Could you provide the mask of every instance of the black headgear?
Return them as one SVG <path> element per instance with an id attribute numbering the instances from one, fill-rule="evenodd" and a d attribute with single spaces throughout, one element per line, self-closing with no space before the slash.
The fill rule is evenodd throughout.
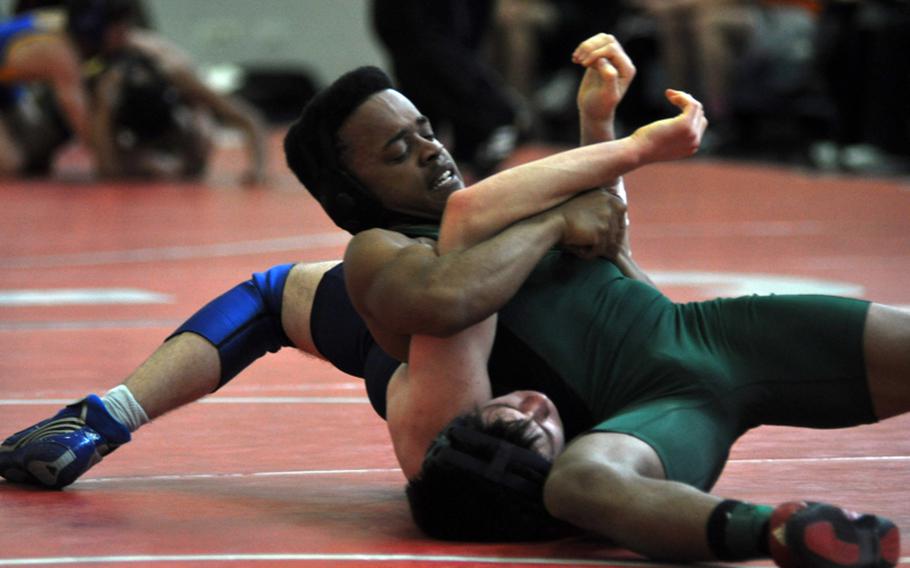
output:
<path id="1" fill-rule="evenodd" d="M 451 422 L 433 442 L 423 461 L 442 463 L 462 471 L 466 474 L 481 477 L 492 483 L 517 493 L 530 500 L 541 502 L 544 482 L 551 467 L 551 462 L 535 451 L 518 446 L 501 438 L 478 431 L 465 425 L 465 417 L 459 417 Z"/>
<path id="2" fill-rule="evenodd" d="M 455 418 L 433 442 L 425 457 L 420 473 L 408 484 L 406 491 L 414 522 L 429 536 L 446 540 L 475 541 L 526 541 L 557 538 L 571 534 L 575 529 L 550 515 L 543 504 L 543 488 L 552 464 L 538 453 L 494 435 L 476 430 L 478 414 Z"/>
<path id="3" fill-rule="evenodd" d="M 67 8 L 67 31 L 78 46 L 84 57 L 88 58 L 97 54 L 103 46 L 104 34 L 108 27 L 113 24 L 130 18 L 134 13 L 134 7 L 133 0 L 68 0 L 66 4 Z"/>
<path id="4" fill-rule="evenodd" d="M 299 180 L 318 201 L 337 226 L 353 234 L 366 229 L 385 225 L 386 213 L 379 201 L 357 180 L 343 168 L 340 162 L 336 134 L 351 113 L 371 95 L 394 87 L 388 75 L 376 67 L 366 66 L 348 72 L 310 100 L 285 137 L 284 146 L 287 163 Z"/>

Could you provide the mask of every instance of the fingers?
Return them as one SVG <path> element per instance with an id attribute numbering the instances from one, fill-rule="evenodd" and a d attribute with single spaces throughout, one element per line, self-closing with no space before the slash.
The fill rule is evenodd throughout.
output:
<path id="1" fill-rule="evenodd" d="M 618 40 L 610 34 L 600 33 L 582 42 L 572 54 L 572 62 L 586 67 L 590 67 L 602 59 L 606 59 L 619 77 L 634 77 L 636 69 L 631 59 L 625 52 Z"/>
<path id="2" fill-rule="evenodd" d="M 665 97 L 673 104 L 682 110 L 685 110 L 687 106 L 694 104 L 700 104 L 693 96 L 683 91 L 668 88 L 665 91 Z"/>
<path id="3" fill-rule="evenodd" d="M 681 110 L 683 115 L 690 119 L 704 118 L 704 111 L 702 103 L 689 94 L 685 92 L 672 89 L 666 89 L 665 94 L 666 98 L 673 104 Z"/>
<path id="4" fill-rule="evenodd" d="M 584 260 L 589 260 L 597 257 L 598 255 L 594 247 L 590 246 L 566 245 L 565 250 L 575 256 Z"/>
<path id="5" fill-rule="evenodd" d="M 702 103 L 689 94 L 685 92 L 672 89 L 667 89 L 665 95 L 670 102 L 682 110 L 681 117 L 687 125 L 690 137 L 690 143 L 692 147 L 691 153 L 694 154 L 700 144 L 702 136 L 708 125 L 708 121 L 705 116 Z"/>
<path id="6" fill-rule="evenodd" d="M 598 72 L 604 81 L 609 82 L 615 79 L 619 74 L 618 70 L 605 58 L 599 58 L 590 66 Z"/>

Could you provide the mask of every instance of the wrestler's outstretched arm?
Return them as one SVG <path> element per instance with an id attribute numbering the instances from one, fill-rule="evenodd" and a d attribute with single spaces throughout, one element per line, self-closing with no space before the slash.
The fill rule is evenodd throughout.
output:
<path id="1" fill-rule="evenodd" d="M 617 140 L 593 144 L 559 153 L 500 172 L 452 195 L 447 203 L 445 216 L 457 215 L 462 226 L 454 237 L 476 242 L 483 241 L 513 223 L 553 207 L 582 192 L 609 184 L 623 174 L 648 164 L 685 158 L 695 153 L 707 124 L 701 103 L 686 93 L 667 89 L 666 98 L 681 111 L 676 117 L 657 121 L 638 129 L 631 135 Z M 453 248 L 459 249 L 466 245 L 456 241 Z"/>
<path id="2" fill-rule="evenodd" d="M 573 62 L 586 68 L 576 99 L 579 115 L 580 145 L 586 145 L 615 139 L 616 109 L 623 98 L 636 74 L 636 68 L 618 40 L 610 34 L 599 33 L 581 42 L 572 55 Z M 625 276 L 654 285 L 651 280 L 632 258 L 628 214 L 627 214 L 622 244 L 614 259 Z M 607 184 L 602 188 L 616 195 L 628 205 L 627 195 L 622 176 Z"/>

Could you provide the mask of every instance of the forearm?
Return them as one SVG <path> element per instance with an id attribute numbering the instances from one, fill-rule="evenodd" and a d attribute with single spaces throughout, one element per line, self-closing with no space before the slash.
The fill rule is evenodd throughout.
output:
<path id="1" fill-rule="evenodd" d="M 458 292 L 450 313 L 456 316 L 452 319 L 442 335 L 456 332 L 481 321 L 494 314 L 512 298 L 547 251 L 560 241 L 562 234 L 562 222 L 557 216 L 544 214 L 520 221 L 488 240 L 463 251 L 441 256 L 436 278 Z"/>
<path id="2" fill-rule="evenodd" d="M 580 115 L 580 145 L 585 146 L 593 144 L 615 140 L 614 117 L 600 120 L 589 117 L 582 113 Z M 620 196 L 626 202 L 626 197 L 621 175 L 616 177 L 601 184 L 600 186 Z"/>
<path id="3" fill-rule="evenodd" d="M 79 141 L 91 151 L 93 155 L 97 155 L 98 150 L 96 129 L 89 119 L 88 98 L 79 80 L 66 76 L 61 78 L 56 78 L 54 83 L 55 97 L 68 123 Z"/>
<path id="4" fill-rule="evenodd" d="M 248 181 L 259 181 L 265 169 L 266 153 L 266 130 L 263 121 L 256 110 L 238 99 L 224 100 L 220 111 L 222 116 L 227 124 L 236 128 L 243 134 L 248 162 Z"/>
<path id="5" fill-rule="evenodd" d="M 498 234 L 474 246 L 444 254 L 428 247 L 411 247 L 398 255 L 395 261 L 401 269 L 387 271 L 372 281 L 364 291 L 363 302 L 355 304 L 368 321 L 378 324 L 388 331 L 404 336 L 417 335 L 449 336 L 483 320 L 496 312 L 511 299 L 546 252 L 560 241 L 563 231 L 563 219 L 557 215 L 539 215 L 514 224 Z M 346 265 L 356 267 L 358 260 L 346 255 Z M 352 292 L 352 298 L 358 298 L 358 292 Z M 365 257 L 372 254 L 364 250 Z"/>
<path id="6" fill-rule="evenodd" d="M 585 146 L 593 144 L 615 140 L 615 131 L 613 118 L 600 120 L 589 117 L 582 113 L 579 117 L 580 129 L 580 146 Z"/>
<path id="7" fill-rule="evenodd" d="M 440 233 L 440 245 L 447 248 L 463 249 L 489 238 L 514 223 L 552 208 L 578 194 L 593 188 L 608 185 L 621 175 L 638 167 L 642 160 L 637 143 L 630 137 L 621 140 L 599 143 L 567 151 L 504 171 L 452 195 L 448 202 Z"/>
<path id="8" fill-rule="evenodd" d="M 446 207 L 448 216 L 456 216 L 454 248 L 464 248 L 465 244 L 482 241 L 518 220 L 549 209 L 586 190 L 609 185 L 620 176 L 644 164 L 685 158 L 696 152 L 707 124 L 701 104 L 689 95 L 680 91 L 666 90 L 667 99 L 683 112 L 673 118 L 660 120 L 638 129 L 631 135 L 618 140 L 592 144 L 557 154 L 501 172 L 452 195 Z"/>
<path id="9" fill-rule="evenodd" d="M 97 171 L 104 176 L 111 177 L 119 175 L 121 171 L 120 163 L 113 131 L 113 119 L 112 105 L 110 101 L 103 100 L 99 97 L 96 101 L 94 120 L 91 126 L 92 145 L 95 151 Z"/>

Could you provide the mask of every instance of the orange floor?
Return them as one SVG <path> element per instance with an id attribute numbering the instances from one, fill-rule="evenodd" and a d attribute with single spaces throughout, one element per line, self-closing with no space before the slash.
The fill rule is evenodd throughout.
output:
<path id="1" fill-rule="evenodd" d="M 442 543 L 424 539 L 411 524 L 402 493 L 403 482 L 381 422 L 371 411 L 359 381 L 289 350 L 263 359 L 216 395 L 157 420 L 65 492 L 34 491 L 0 482 L 0 566 L 95 564 L 139 566 L 294 565 L 322 566 L 489 565 L 641 566 L 652 564 L 592 540 L 577 539 L 534 545 L 483 545 Z M 53 182 L 2 182 L 0 199 L 0 437 L 51 414 L 63 403 L 114 386 L 195 308 L 254 272 L 281 262 L 338 258 L 346 240 L 284 169 L 276 152 L 271 186 L 245 190 L 234 183 L 234 160 L 222 155 L 204 184 L 88 184 L 76 166 Z M 673 299 L 686 300 L 756 292 L 816 292 L 855 295 L 910 308 L 910 184 L 892 180 L 818 177 L 796 171 L 697 160 L 648 168 L 626 178 L 631 201 L 633 249 L 638 260 Z M 752 431 L 737 445 L 716 492 L 769 504 L 796 498 L 824 500 L 889 516 L 905 528 L 910 526 L 910 417 L 844 432 L 813 432 L 771 427 Z M 902 563 L 910 567 L 910 545 L 904 544 Z"/>

